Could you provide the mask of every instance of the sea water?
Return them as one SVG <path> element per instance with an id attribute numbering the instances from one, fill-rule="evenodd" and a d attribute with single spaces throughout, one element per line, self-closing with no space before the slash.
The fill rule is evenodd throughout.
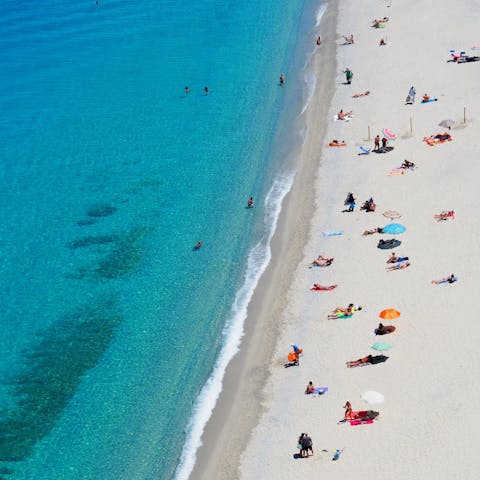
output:
<path id="1" fill-rule="evenodd" d="M 3 0 L 0 21 L 0 183 L 0 296 L 2 305 L 0 347 L 0 479 L 96 479 L 161 479 L 188 478 L 202 431 L 220 391 L 224 369 L 239 347 L 248 301 L 270 257 L 269 246 L 285 194 L 290 190 L 295 170 L 281 154 L 279 133 L 288 122 L 285 111 L 295 116 L 307 107 L 294 55 L 298 50 L 298 38 L 316 23 L 303 0 L 253 2 L 248 0 L 187 2 L 167 0 L 26 1 Z M 281 71 L 288 77 L 284 88 L 277 84 Z M 245 208 L 248 197 L 254 196 L 254 209 Z M 202 241 L 204 247 L 194 252 L 195 242 Z"/>

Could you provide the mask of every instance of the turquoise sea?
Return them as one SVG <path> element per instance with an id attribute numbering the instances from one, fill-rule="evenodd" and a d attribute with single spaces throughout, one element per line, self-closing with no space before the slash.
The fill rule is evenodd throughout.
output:
<path id="1" fill-rule="evenodd" d="M 238 349 L 247 303 L 270 257 L 269 244 L 284 197 L 291 185 L 294 171 L 285 154 L 285 146 L 301 141 L 301 134 L 289 128 L 308 100 L 308 77 L 304 72 L 318 26 L 319 4 L 302 0 L 205 0 L 194 2 L 167 0 L 94 0 L 75 2 L 60 0 L 3 0 L 0 21 L 0 186 L 0 296 L 2 305 L 0 347 L 0 480 L 37 480 L 186 479 L 193 465 L 200 435 L 218 395 L 225 366 Z M 254 209 L 245 208 L 248 197 L 255 196 Z M 287 76 L 286 86 L 277 84 L 281 71 Z M 199 239 L 204 247 L 192 251 Z"/>

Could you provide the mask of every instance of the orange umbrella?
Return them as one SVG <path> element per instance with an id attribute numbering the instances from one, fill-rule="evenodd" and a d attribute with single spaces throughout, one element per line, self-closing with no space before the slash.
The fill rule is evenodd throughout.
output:
<path id="1" fill-rule="evenodd" d="M 394 309 L 387 309 L 380 312 L 379 317 L 383 319 L 394 319 L 399 317 L 400 316 L 400 312 Z"/>

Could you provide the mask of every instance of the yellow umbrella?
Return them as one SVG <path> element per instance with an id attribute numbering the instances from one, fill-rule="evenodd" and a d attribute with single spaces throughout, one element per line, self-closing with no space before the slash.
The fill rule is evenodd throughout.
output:
<path id="1" fill-rule="evenodd" d="M 379 317 L 383 319 L 394 319 L 399 317 L 400 316 L 400 312 L 394 309 L 387 309 L 380 312 Z"/>

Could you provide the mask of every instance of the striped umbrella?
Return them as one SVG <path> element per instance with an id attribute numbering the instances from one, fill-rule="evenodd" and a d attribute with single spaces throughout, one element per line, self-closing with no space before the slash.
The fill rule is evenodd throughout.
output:
<path id="1" fill-rule="evenodd" d="M 388 139 L 393 141 L 396 140 L 397 136 L 394 132 L 387 128 L 385 128 L 382 130 L 382 134 Z"/>

